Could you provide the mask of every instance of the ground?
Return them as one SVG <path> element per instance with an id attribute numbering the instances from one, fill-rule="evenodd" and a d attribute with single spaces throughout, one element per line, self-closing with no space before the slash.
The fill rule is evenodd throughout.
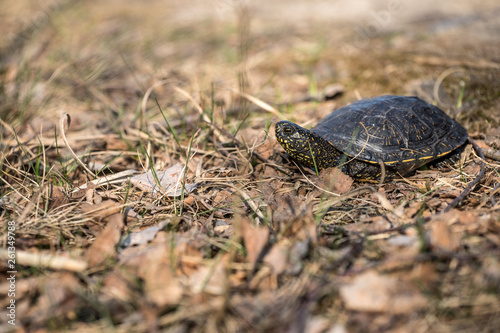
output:
<path id="1" fill-rule="evenodd" d="M 497 1 L 317 1 L 212 0 L 208 1 L 78 1 L 66 0 L 24 1 L 0 0 L 0 204 L 0 331 L 168 332 L 284 332 L 494 332 L 500 327 L 500 111 L 500 6 Z M 424 168 L 404 178 L 388 179 L 380 184 L 352 179 L 331 168 L 318 174 L 293 163 L 276 141 L 273 124 L 284 118 L 309 128 L 331 111 L 360 99 L 385 94 L 416 95 L 438 106 L 465 127 L 486 155 L 483 177 L 466 198 L 453 207 L 448 205 L 480 174 L 481 160 L 470 144 L 455 165 Z"/>

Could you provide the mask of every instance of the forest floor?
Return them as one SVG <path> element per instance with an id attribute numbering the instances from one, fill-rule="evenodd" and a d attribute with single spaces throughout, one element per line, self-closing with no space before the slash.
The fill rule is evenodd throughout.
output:
<path id="1" fill-rule="evenodd" d="M 0 332 L 44 332 L 48 331 L 105 332 L 495 332 L 500 326 L 500 51 L 500 6 L 496 0 L 476 1 L 295 1 L 223 0 L 201 1 L 14 1 L 0 0 L 0 224 Z M 273 124 L 284 118 L 309 128 L 332 111 L 360 99 L 384 95 L 415 95 L 441 108 L 464 127 L 486 154 L 484 177 L 457 207 L 445 209 L 480 173 L 481 160 L 469 144 L 454 167 L 425 167 L 406 177 L 385 180 L 382 184 L 356 180 L 330 169 L 319 174 L 295 164 L 276 141 Z"/>

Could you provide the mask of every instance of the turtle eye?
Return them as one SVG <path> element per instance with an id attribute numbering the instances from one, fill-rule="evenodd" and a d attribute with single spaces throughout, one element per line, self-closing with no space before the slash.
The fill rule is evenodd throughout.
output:
<path id="1" fill-rule="evenodd" d="M 293 134 L 294 131 L 293 130 L 290 126 L 285 126 L 283 129 L 284 134 L 289 135 Z"/>

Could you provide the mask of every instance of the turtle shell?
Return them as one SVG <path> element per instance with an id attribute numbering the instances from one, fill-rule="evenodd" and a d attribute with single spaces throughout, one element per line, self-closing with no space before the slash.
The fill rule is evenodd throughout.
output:
<path id="1" fill-rule="evenodd" d="M 353 158 L 371 163 L 377 163 L 381 161 L 403 175 L 417 168 L 449 153 L 462 146 L 469 138 L 466 129 L 452 119 L 442 110 L 416 97 L 398 96 L 382 96 L 376 98 L 359 101 L 334 111 L 318 123 L 318 125 L 311 130 L 327 140 L 336 148 Z"/>

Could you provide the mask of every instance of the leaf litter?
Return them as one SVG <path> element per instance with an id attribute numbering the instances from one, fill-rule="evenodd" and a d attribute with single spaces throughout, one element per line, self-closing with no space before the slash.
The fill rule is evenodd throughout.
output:
<path id="1" fill-rule="evenodd" d="M 117 20 L 101 16 L 116 12 L 116 4 L 81 4 L 88 12 L 88 18 L 73 18 L 72 2 L 66 9 L 51 7 L 43 15 L 53 15 L 50 25 L 38 27 L 37 37 L 12 46 L 20 50 L 1 63 L 0 89 L 1 113 L 0 255 L 2 271 L 0 315 L 6 319 L 9 302 L 9 226 L 15 225 L 16 322 L 23 331 L 191 331 L 232 332 L 259 331 L 334 332 L 357 331 L 494 331 L 500 324 L 500 199 L 497 151 L 499 147 L 498 81 L 495 44 L 455 36 L 484 26 L 470 24 L 432 34 L 420 29 L 409 22 L 412 33 L 396 30 L 352 43 L 352 33 L 332 24 L 287 25 L 298 37 L 275 30 L 253 31 L 256 44 L 246 46 L 245 27 L 245 11 L 239 12 L 239 30 L 220 28 L 229 23 L 207 18 L 202 28 L 179 18 L 179 7 L 165 13 L 163 4 L 153 1 L 145 14 L 143 4 L 120 4 Z M 358 98 L 388 93 L 408 94 L 414 91 L 431 102 L 435 100 L 466 127 L 481 147 L 495 150 L 487 154 L 485 177 L 457 208 L 442 212 L 478 174 L 481 165 L 473 150 L 466 148 L 459 163 L 451 167 L 419 170 L 413 175 L 377 184 L 362 183 L 332 169 L 319 173 L 298 167 L 284 153 L 274 138 L 272 124 L 283 117 L 310 127 L 329 112 Z M 13 327 L 2 319 L 0 330 L 9 332 Z M 111 42 L 95 44 L 96 34 Z M 449 53 L 463 56 L 463 61 L 448 58 Z M 77 27 L 68 34 L 68 19 Z M 461 66 L 462 71 L 448 71 L 449 66 Z M 438 95 L 429 94 L 429 81 Z M 487 21 L 486 10 L 477 14 Z M 20 13 L 33 13 L 31 6 Z M 475 61 L 469 60 L 472 46 Z"/>
<path id="2" fill-rule="evenodd" d="M 131 183 L 144 191 L 150 192 L 155 195 L 160 194 L 171 197 L 177 197 L 184 193 L 188 194 L 196 188 L 197 184 L 195 183 L 184 183 L 183 179 L 185 167 L 178 163 L 162 171 L 154 171 L 154 170 L 134 176 L 130 180 Z"/>

